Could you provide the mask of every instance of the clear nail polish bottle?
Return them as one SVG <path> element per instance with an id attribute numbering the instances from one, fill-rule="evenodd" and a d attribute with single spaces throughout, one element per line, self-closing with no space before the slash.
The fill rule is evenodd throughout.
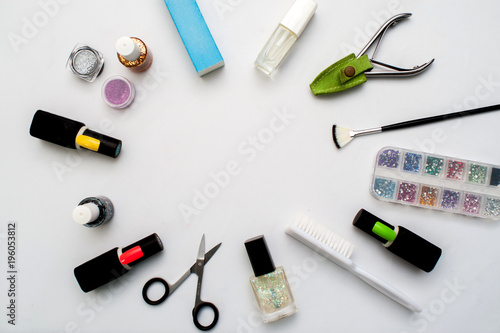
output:
<path id="1" fill-rule="evenodd" d="M 285 16 L 281 21 L 258 56 L 255 62 L 255 66 L 266 74 L 271 75 L 277 68 L 288 53 L 305 28 L 315 12 L 318 4 L 312 0 L 296 0 Z"/>
<path id="2" fill-rule="evenodd" d="M 297 310 L 296 305 L 287 280 L 283 267 L 275 267 L 267 246 L 264 236 L 260 235 L 245 242 L 245 246 L 255 275 L 250 278 L 250 282 L 258 305 L 261 313 L 262 318 L 265 323 L 271 322 L 294 314 Z"/>

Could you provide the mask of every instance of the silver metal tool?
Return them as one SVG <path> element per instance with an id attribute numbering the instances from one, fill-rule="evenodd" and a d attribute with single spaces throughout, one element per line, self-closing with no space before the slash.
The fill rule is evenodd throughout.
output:
<path id="1" fill-rule="evenodd" d="M 410 17 L 412 13 L 402 13 L 394 16 L 384 23 L 359 53 L 356 57 L 358 58 L 364 55 L 373 44 L 377 41 L 374 51 L 369 60 L 373 64 L 386 68 L 384 71 L 366 71 L 365 74 L 368 77 L 378 77 L 411 76 L 419 74 L 424 71 L 433 63 L 434 59 L 431 60 L 419 66 L 415 66 L 411 69 L 401 68 L 378 61 L 373 59 L 381 41 L 388 29 L 394 26 L 399 22 Z"/>
<path id="2" fill-rule="evenodd" d="M 192 312 L 194 325 L 199 329 L 204 331 L 212 329 L 216 324 L 218 320 L 219 314 L 217 307 L 213 303 L 202 301 L 200 297 L 204 267 L 206 264 L 220 247 L 221 243 L 212 248 L 209 252 L 205 253 L 205 235 L 203 235 L 200 244 L 196 261 L 181 277 L 181 278 L 171 285 L 163 279 L 159 277 L 153 278 L 146 282 L 142 291 L 142 295 L 145 302 L 151 305 L 157 305 L 162 303 L 169 296 L 193 273 L 198 275 L 195 304 Z M 213 310 L 214 316 L 212 323 L 207 326 L 203 326 L 198 319 L 198 315 L 200 310 L 205 307 L 211 308 Z M 165 293 L 157 300 L 151 300 L 147 294 L 149 287 L 156 282 L 161 283 L 165 289 Z"/>

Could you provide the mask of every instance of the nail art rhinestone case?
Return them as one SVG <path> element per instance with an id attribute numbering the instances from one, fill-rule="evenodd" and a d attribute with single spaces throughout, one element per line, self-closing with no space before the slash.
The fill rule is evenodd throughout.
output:
<path id="1" fill-rule="evenodd" d="M 384 147 L 378 152 L 371 186 L 371 193 L 380 200 L 460 214 L 500 220 L 500 166 L 457 158 L 403 149 L 394 147 Z"/>

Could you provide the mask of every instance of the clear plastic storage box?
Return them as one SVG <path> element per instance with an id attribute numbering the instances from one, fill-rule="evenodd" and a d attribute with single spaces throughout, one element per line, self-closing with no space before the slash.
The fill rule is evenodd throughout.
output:
<path id="1" fill-rule="evenodd" d="M 449 212 L 498 220 L 500 219 L 500 166 L 457 158 L 393 147 L 384 147 L 378 152 L 371 187 L 371 192 L 377 199 L 385 201 Z"/>

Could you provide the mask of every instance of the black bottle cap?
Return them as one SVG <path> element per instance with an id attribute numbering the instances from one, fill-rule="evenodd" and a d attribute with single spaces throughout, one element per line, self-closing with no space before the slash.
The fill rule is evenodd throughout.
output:
<path id="1" fill-rule="evenodd" d="M 376 239 L 383 243 L 387 243 L 387 240 L 379 236 L 372 231 L 373 227 L 375 223 L 380 222 L 394 231 L 395 227 L 367 211 L 361 208 L 353 220 L 353 225 L 357 227 Z"/>
<path id="2" fill-rule="evenodd" d="M 78 283 L 84 292 L 88 292 L 93 290 L 110 282 L 127 273 L 131 267 L 138 263 L 163 250 L 162 243 L 156 232 L 122 249 L 122 254 L 135 246 L 140 246 L 143 253 L 142 257 L 132 262 L 128 263 L 128 267 L 124 266 L 120 261 L 119 252 L 119 248 L 116 247 L 84 263 L 74 269 L 74 274 Z"/>
<path id="3" fill-rule="evenodd" d="M 127 273 L 129 271 L 120 263 L 118 255 L 118 246 L 82 264 L 74 269 L 74 274 L 81 288 L 84 292 L 88 292 L 108 283 Z"/>
<path id="4" fill-rule="evenodd" d="M 437 263 L 442 253 L 441 249 L 413 232 L 401 226 L 398 226 L 399 231 L 396 238 L 391 245 L 387 247 L 387 249 L 407 261 L 426 272 L 432 271 Z"/>
<path id="5" fill-rule="evenodd" d="M 267 244 L 263 235 L 258 236 L 247 240 L 244 244 L 250 260 L 255 276 L 259 276 L 273 272 L 275 268 L 273 261 L 268 249 Z"/>
<path id="6" fill-rule="evenodd" d="M 142 261 L 163 250 L 163 245 L 161 240 L 158 235 L 154 233 L 122 249 L 123 253 L 137 246 L 140 246 L 143 253 L 142 257 L 128 264 L 129 266 L 133 266 L 138 263 Z"/>
<path id="7" fill-rule="evenodd" d="M 32 121 L 30 129 L 30 135 L 37 138 L 59 145 L 64 147 L 76 149 L 75 142 L 76 137 L 81 128 L 86 124 L 76 121 L 57 115 L 41 110 L 37 110 Z"/>

